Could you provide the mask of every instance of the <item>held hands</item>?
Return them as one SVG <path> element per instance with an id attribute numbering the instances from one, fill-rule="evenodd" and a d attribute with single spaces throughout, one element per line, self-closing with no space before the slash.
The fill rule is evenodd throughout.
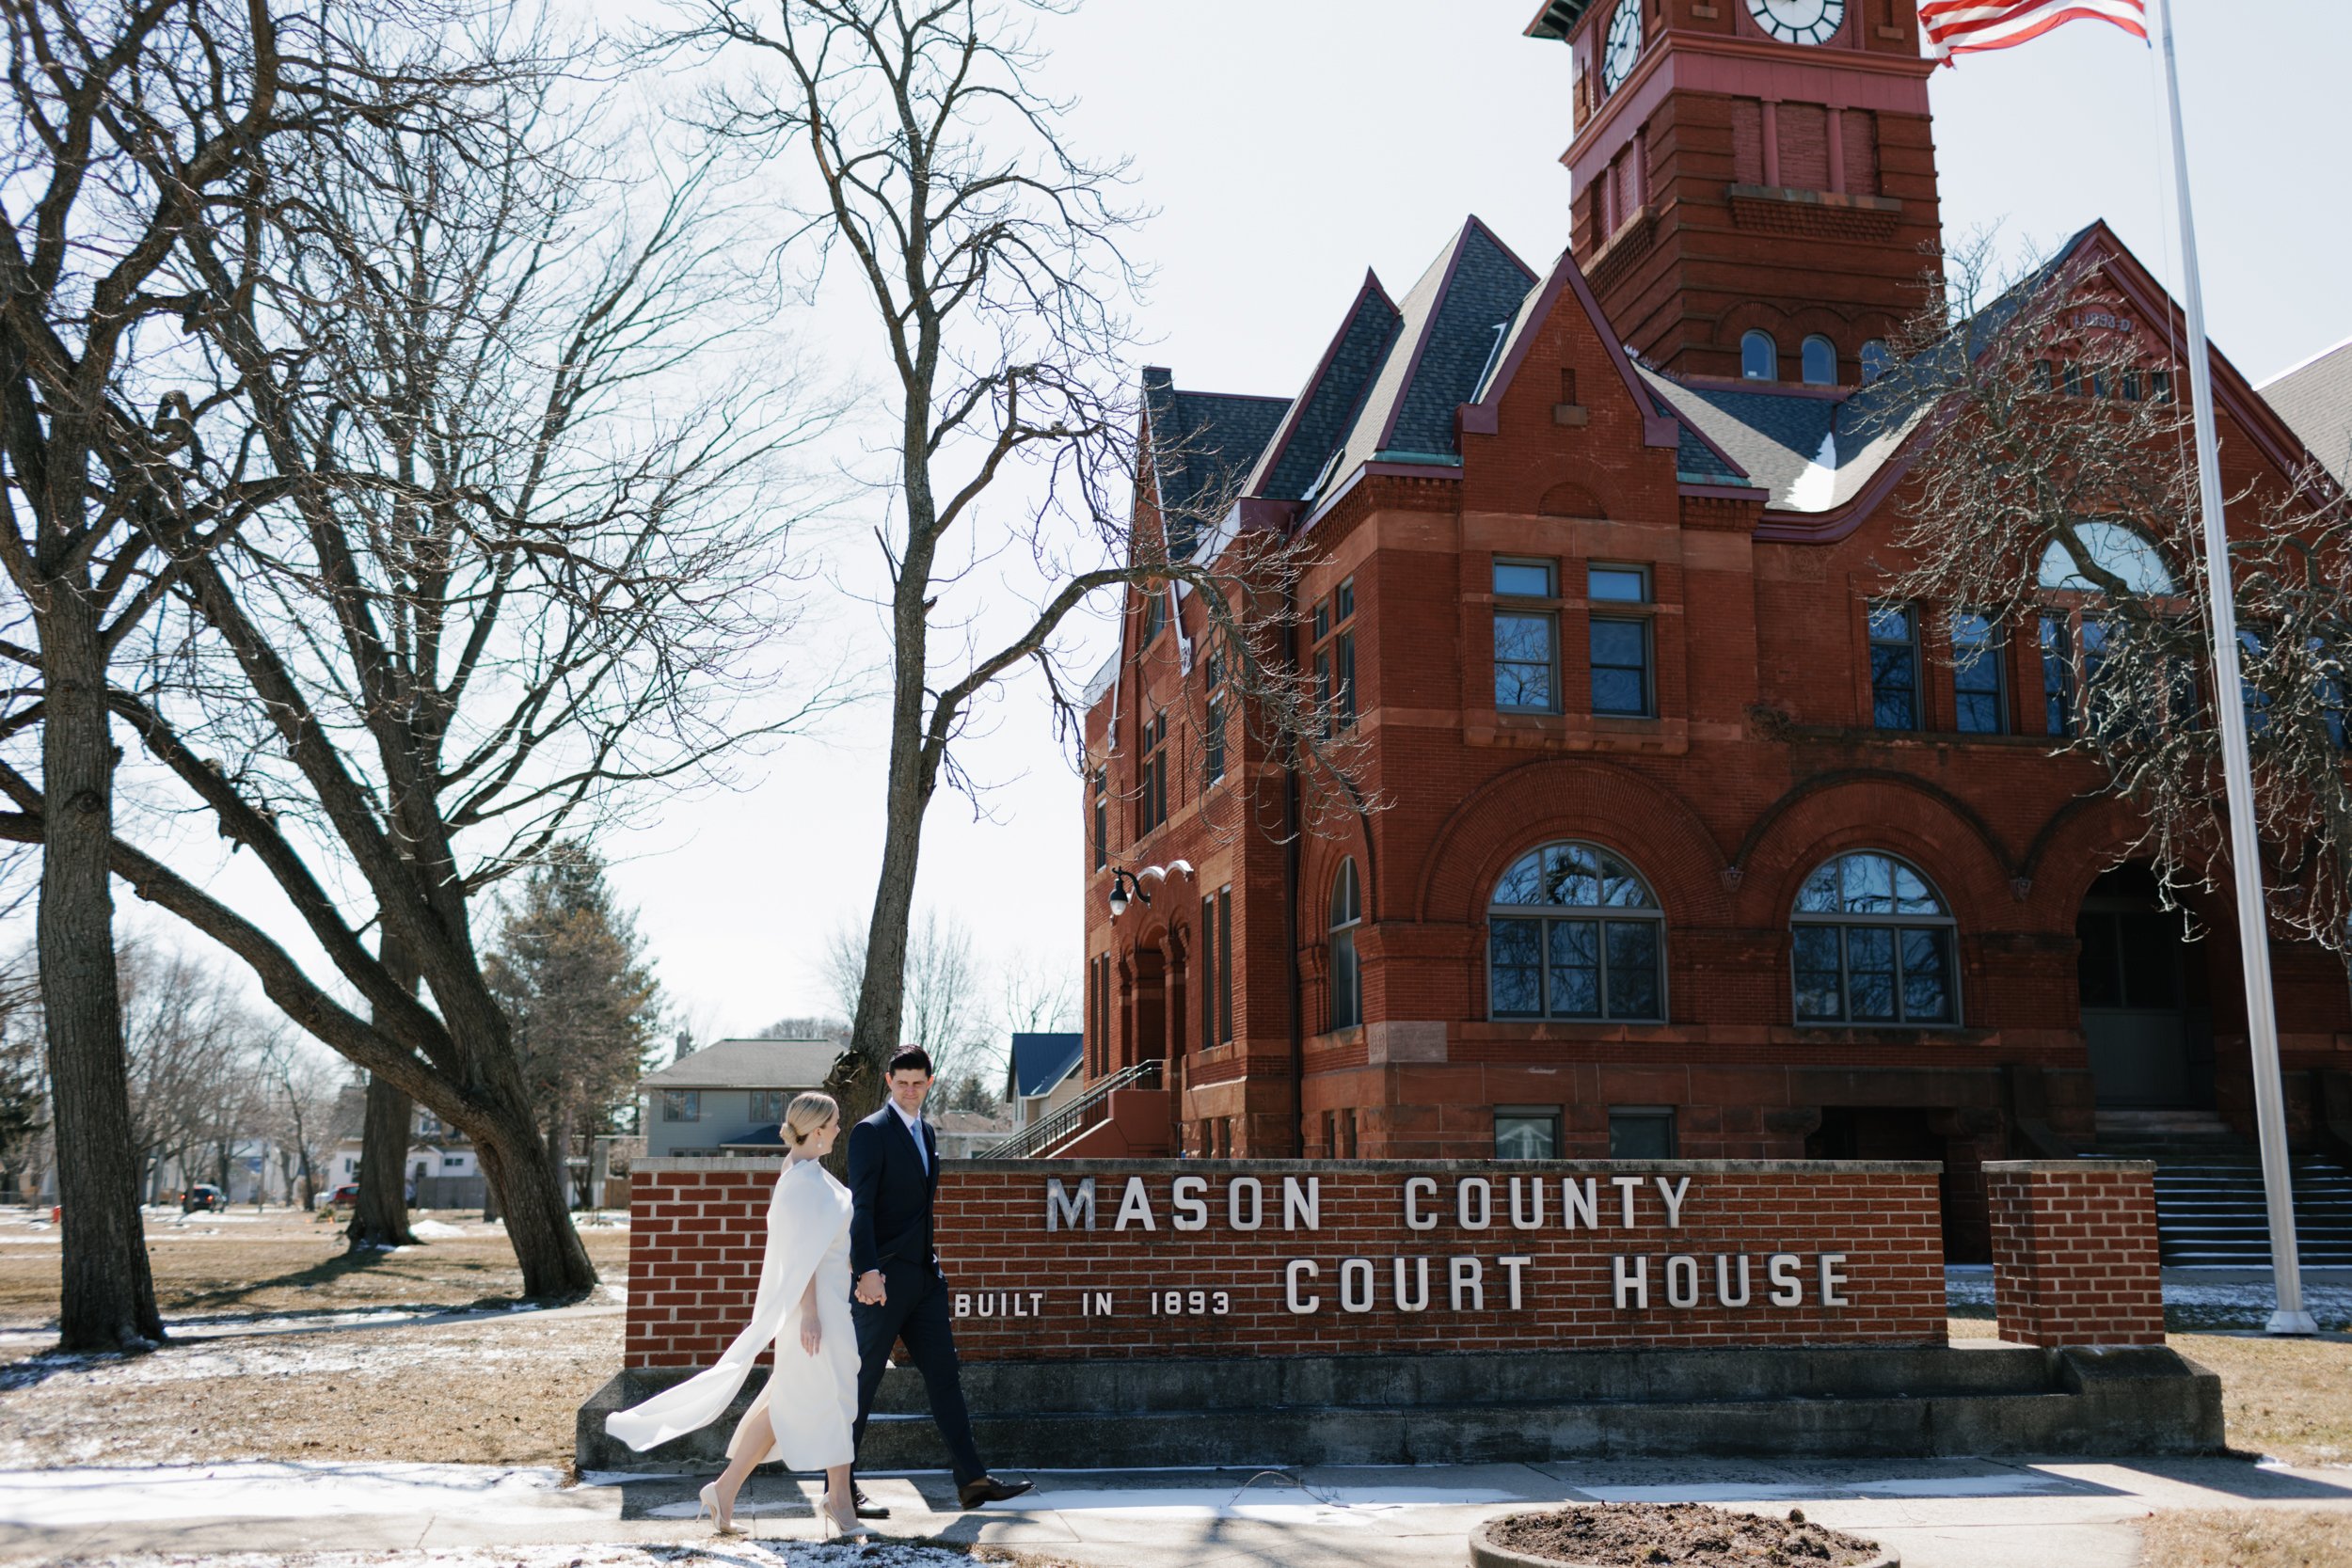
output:
<path id="1" fill-rule="evenodd" d="M 813 1312 L 803 1315 L 800 1331 L 800 1344 L 804 1354 L 814 1357 L 819 1353 L 822 1338 L 821 1324 Z"/>
<path id="2" fill-rule="evenodd" d="M 878 1270 L 870 1270 L 858 1277 L 852 1295 L 859 1304 L 879 1307 L 886 1304 L 886 1291 L 883 1275 Z"/>

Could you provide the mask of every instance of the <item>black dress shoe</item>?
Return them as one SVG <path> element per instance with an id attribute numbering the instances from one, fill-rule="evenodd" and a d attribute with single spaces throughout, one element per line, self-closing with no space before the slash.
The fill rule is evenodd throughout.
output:
<path id="1" fill-rule="evenodd" d="M 961 1504 L 966 1510 L 977 1509 L 988 1503 L 1015 1497 L 1030 1491 L 1033 1483 L 1025 1481 L 1007 1482 L 986 1475 L 960 1486 L 959 1493 Z"/>
<path id="2" fill-rule="evenodd" d="M 857 1518 L 866 1519 L 885 1519 L 891 1516 L 890 1507 L 871 1501 L 860 1486 L 852 1484 L 852 1497 Z"/>

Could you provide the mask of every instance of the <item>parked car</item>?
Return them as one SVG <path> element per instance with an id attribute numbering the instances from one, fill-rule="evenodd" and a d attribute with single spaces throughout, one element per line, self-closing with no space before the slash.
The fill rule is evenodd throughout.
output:
<path id="1" fill-rule="evenodd" d="M 218 1212 L 226 1207 L 225 1196 L 218 1186 L 206 1183 L 190 1187 L 182 1195 L 182 1207 L 183 1214 L 198 1212 Z"/>
<path id="2" fill-rule="evenodd" d="M 322 1206 L 339 1209 L 349 1209 L 356 1208 L 358 1196 L 358 1185 L 355 1182 L 339 1185 L 323 1201 Z"/>

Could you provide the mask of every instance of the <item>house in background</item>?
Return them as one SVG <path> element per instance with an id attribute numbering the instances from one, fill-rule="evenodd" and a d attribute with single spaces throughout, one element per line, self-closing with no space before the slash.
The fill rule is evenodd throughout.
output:
<path id="1" fill-rule="evenodd" d="M 1017 1129 L 1009 1114 L 993 1114 L 965 1110 L 956 1110 L 927 1117 L 932 1123 L 942 1161 L 984 1158 L 990 1149 L 1011 1135 Z"/>
<path id="2" fill-rule="evenodd" d="M 411 1142 L 404 1163 L 404 1186 L 412 1207 L 423 1209 L 477 1209 L 483 1207 L 487 1189 L 470 1139 L 421 1105 L 412 1108 Z M 357 1181 L 362 1151 L 367 1087 L 361 1082 L 342 1088 L 330 1126 L 334 1141 L 319 1176 L 319 1194 L 330 1194 L 339 1186 Z"/>
<path id="3" fill-rule="evenodd" d="M 1013 1120 L 1009 1132 L 1016 1132 L 1031 1127 L 1077 1096 L 1083 1085 L 1078 1070 L 1083 1056 L 1084 1034 L 1073 1033 L 1016 1033 L 1011 1036 L 1006 1098 Z"/>
<path id="4" fill-rule="evenodd" d="M 640 1080 L 640 1090 L 645 1100 L 643 1122 L 647 1158 L 774 1155 L 783 1148 L 779 1129 L 787 1107 L 796 1095 L 821 1087 L 843 1047 L 832 1039 L 732 1039 L 716 1041 Z"/>

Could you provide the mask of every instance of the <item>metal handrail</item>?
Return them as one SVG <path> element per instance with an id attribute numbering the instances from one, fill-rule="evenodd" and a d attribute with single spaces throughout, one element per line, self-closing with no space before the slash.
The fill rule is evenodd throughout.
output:
<path id="1" fill-rule="evenodd" d="M 1157 1088 L 1163 1064 L 1157 1059 L 1138 1063 L 1095 1084 L 1079 1097 L 1017 1134 L 979 1152 L 979 1159 L 1023 1159 L 1036 1157 L 1084 1128 L 1094 1124 L 1111 1095 L 1121 1088 Z"/>

